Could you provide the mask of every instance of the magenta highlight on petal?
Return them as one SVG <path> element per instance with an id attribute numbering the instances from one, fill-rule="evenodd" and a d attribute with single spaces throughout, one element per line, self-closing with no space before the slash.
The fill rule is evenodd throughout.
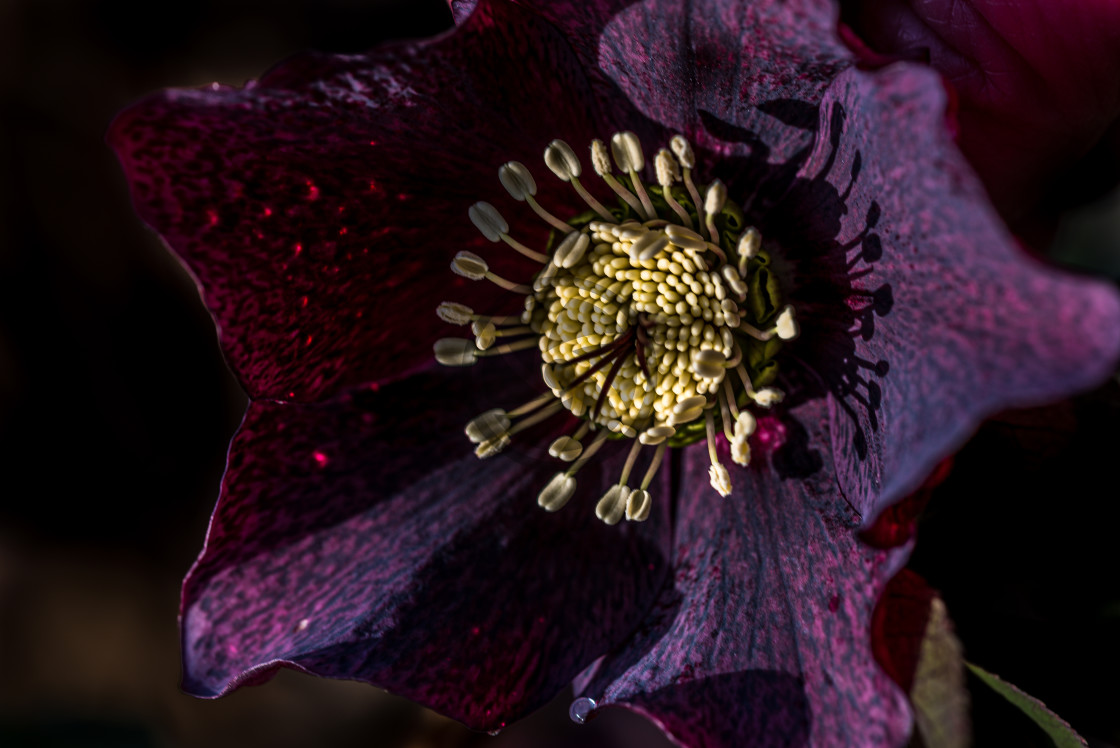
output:
<path id="1" fill-rule="evenodd" d="M 630 451 L 617 482 L 606 487 L 595 514 L 607 524 L 648 519 L 653 499 L 648 490 L 668 449 L 707 440 L 711 485 L 722 497 L 732 494 L 732 476 L 719 460 L 716 444 L 720 431 L 731 446 L 734 463 L 749 465 L 749 441 L 757 426 L 753 410 L 768 410 L 785 396 L 771 384 L 777 374 L 775 359 L 783 343 L 800 335 L 793 307 L 782 303 L 758 229 L 748 225 L 722 182 L 697 183 L 692 145 L 680 134 L 654 158 L 657 185 L 643 182 L 646 159 L 637 135 L 625 130 L 610 138 L 610 149 L 599 139 L 590 143 L 594 171 L 615 194 L 615 206 L 609 208 L 581 185 L 582 164 L 568 143 L 554 139 L 545 150 L 544 161 L 557 178 L 571 184 L 588 209 L 563 221 L 535 200 L 537 183 L 526 165 L 512 160 L 499 168 L 499 180 L 513 199 L 525 203 L 553 229 L 542 252 L 511 237 L 509 224 L 488 201 L 472 204 L 468 217 L 488 241 L 505 244 L 541 267 L 525 285 L 492 273 L 483 257 L 459 251 L 450 268 L 455 274 L 476 281 L 486 280 L 521 297 L 520 314 L 511 302 L 494 314 L 478 314 L 461 303 L 443 302 L 436 311 L 441 320 L 459 327 L 471 323 L 475 338 L 443 338 L 435 344 L 436 360 L 447 366 L 472 365 L 480 358 L 539 349 L 544 393 L 524 404 L 486 411 L 465 426 L 478 458 L 489 458 L 507 448 L 515 434 L 566 411 L 578 421 L 573 433 L 554 440 L 549 454 L 572 465 L 544 486 L 537 503 L 549 512 L 563 508 L 575 489 L 575 477 L 606 440 L 630 440 Z M 640 460 L 646 472 L 635 490 L 628 483 Z"/>

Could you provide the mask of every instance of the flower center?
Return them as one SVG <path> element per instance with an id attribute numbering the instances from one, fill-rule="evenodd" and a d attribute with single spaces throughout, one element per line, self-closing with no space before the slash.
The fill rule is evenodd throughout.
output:
<path id="1" fill-rule="evenodd" d="M 612 485 L 596 506 L 596 515 L 609 524 L 647 519 L 652 501 L 648 489 L 667 449 L 708 439 L 711 484 L 723 497 L 731 493 L 731 476 L 716 456 L 717 428 L 728 438 L 734 463 L 747 466 L 756 422 L 752 409 L 772 407 L 783 395 L 770 384 L 778 373 L 774 359 L 783 342 L 799 334 L 793 308 L 783 304 L 757 229 L 744 226 L 741 209 L 728 199 L 726 187 L 717 180 L 704 187 L 693 180 L 694 157 L 689 143 L 679 134 L 654 159 L 658 185 L 645 186 L 640 175 L 645 165 L 641 146 L 635 134 L 623 131 L 611 139 L 611 154 L 621 174 L 615 177 L 605 144 L 595 139 L 590 148 L 595 171 L 617 196 L 617 206 L 609 210 L 580 184 L 581 163 L 566 142 L 554 140 L 545 151 L 545 162 L 556 176 L 572 185 L 590 210 L 563 222 L 535 201 L 536 183 L 524 165 L 511 161 L 499 169 L 499 180 L 516 200 L 525 202 L 554 229 L 545 253 L 539 252 L 510 237 L 508 224 L 491 204 L 480 201 L 470 208 L 470 219 L 489 240 L 504 243 L 543 266 L 527 286 L 494 275 L 484 260 L 471 252 L 459 252 L 451 270 L 473 280 L 487 280 L 524 297 L 523 313 L 503 316 L 480 315 L 460 304 L 445 301 L 436 312 L 451 324 L 472 325 L 475 339 L 445 338 L 435 342 L 436 360 L 451 366 L 472 365 L 478 358 L 532 348 L 540 350 L 542 379 L 547 392 L 511 410 L 493 409 L 472 420 L 465 429 L 481 459 L 506 448 L 515 434 L 565 410 L 579 421 L 572 434 L 554 440 L 549 454 L 573 465 L 553 478 L 539 496 L 539 505 L 552 512 L 563 507 L 575 491 L 575 475 L 609 438 L 633 440 L 619 483 Z M 632 490 L 629 477 L 645 446 L 653 451 L 643 480 Z"/>

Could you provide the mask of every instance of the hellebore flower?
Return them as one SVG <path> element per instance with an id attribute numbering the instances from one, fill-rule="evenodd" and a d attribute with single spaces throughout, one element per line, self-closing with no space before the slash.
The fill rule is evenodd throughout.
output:
<path id="1" fill-rule="evenodd" d="M 1103 379 L 1120 350 L 1120 307 L 1112 290 L 1040 267 L 1016 249 L 945 130 L 945 93 L 935 73 L 906 63 L 862 73 L 835 36 L 835 9 L 829 3 L 491 2 L 455 9 L 460 27 L 431 41 L 388 45 L 359 56 L 300 55 L 244 87 L 164 91 L 122 113 L 110 130 L 140 213 L 193 272 L 218 325 L 225 355 L 252 400 L 236 437 L 203 553 L 183 584 L 184 688 L 213 697 L 287 667 L 376 683 L 480 729 L 496 729 L 548 700 L 578 675 L 576 717 L 604 703 L 639 709 L 687 745 L 901 745 L 911 724 L 903 694 L 875 664 L 867 630 L 877 596 L 910 549 L 876 550 L 858 542 L 857 529 L 910 490 L 988 414 L 1009 405 L 1055 398 Z M 472 324 L 475 339 L 454 340 L 450 322 Z M 579 282 L 593 303 L 565 307 Z M 671 372 L 681 388 L 655 391 Z"/>

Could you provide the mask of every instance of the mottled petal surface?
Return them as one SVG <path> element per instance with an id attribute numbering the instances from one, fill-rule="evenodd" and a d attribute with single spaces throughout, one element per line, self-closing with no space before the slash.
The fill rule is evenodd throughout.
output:
<path id="1" fill-rule="evenodd" d="M 595 136 L 593 102 L 582 93 L 589 88 L 566 41 L 548 24 L 511 4 L 493 3 L 454 33 L 429 42 L 390 45 L 361 56 L 304 55 L 290 60 L 244 89 L 169 90 L 141 102 L 119 116 L 108 135 L 129 177 L 137 210 L 194 272 L 221 332 L 223 349 L 250 396 L 302 401 L 323 399 L 350 385 L 397 376 L 429 358 L 431 341 L 445 329 L 432 312 L 445 297 L 485 309 L 498 292 L 490 283 L 448 282 L 447 266 L 457 251 L 467 249 L 486 257 L 496 272 L 522 280 L 533 266 L 504 246 L 494 246 L 482 238 L 467 218 L 467 207 L 479 198 L 493 202 L 505 215 L 516 238 L 541 245 L 548 227 L 500 190 L 496 168 L 510 159 L 522 160 L 543 177 L 541 154 L 550 140 L 559 136 L 582 146 Z M 550 175 L 540 181 L 540 202 L 565 217 L 579 211 L 571 190 Z"/>
<path id="2" fill-rule="evenodd" d="M 847 253 L 850 310 L 847 351 L 820 346 L 803 356 L 831 382 L 834 395 L 833 459 L 844 495 L 859 505 L 870 493 L 875 511 L 915 490 L 940 459 L 970 435 L 982 418 L 1002 409 L 1055 399 L 1089 387 L 1105 378 L 1120 357 L 1120 305 L 1115 290 L 1103 283 L 1072 276 L 1034 260 L 1018 247 L 995 215 L 979 183 L 942 126 L 946 97 L 935 73 L 902 62 L 873 74 L 850 69 L 841 74 L 823 99 L 821 134 L 800 175 L 822 175 L 844 199 L 833 240 Z M 812 308 L 811 288 L 837 286 L 836 266 L 805 253 L 804 247 L 792 249 L 797 302 L 809 315 L 826 309 Z M 768 218 L 770 224 L 793 221 L 816 210 L 811 196 L 794 190 Z M 810 347 L 811 330 L 794 348 L 796 353 Z"/>
<path id="3" fill-rule="evenodd" d="M 198 696 L 217 696 L 244 683 L 262 680 L 283 664 L 327 676 L 364 679 L 481 729 L 495 729 L 547 701 L 584 667 L 631 631 L 664 576 L 667 518 L 662 514 L 644 525 L 608 528 L 593 516 L 598 492 L 620 469 L 620 455 L 593 463 L 580 473 L 580 490 L 565 509 L 550 515 L 536 506 L 536 495 L 558 467 L 542 450 L 542 427 L 520 434 L 507 452 L 485 461 L 477 459 L 462 432 L 461 411 L 514 405 L 534 389 L 503 380 L 501 363 L 490 362 L 498 375 L 439 370 L 323 405 L 253 403 L 231 447 L 230 463 L 205 549 L 183 588 L 184 687 Z"/>
<path id="4" fill-rule="evenodd" d="M 684 745 L 696 748 L 755 746 L 901 746 L 910 724 L 904 695 L 878 666 L 872 654 L 868 627 L 879 592 L 908 554 L 908 548 L 882 552 L 860 544 L 853 533 L 861 517 L 836 491 L 831 474 L 820 466 L 828 457 L 828 436 L 817 431 L 826 421 L 820 403 L 808 403 L 782 425 L 767 420 L 762 430 L 785 445 L 733 474 L 734 494 L 722 500 L 707 485 L 708 455 L 703 447 L 690 448 L 683 460 L 682 484 L 688 487 L 681 498 L 676 531 L 673 580 L 632 642 L 599 670 L 585 694 L 605 704 L 622 704 L 648 714 Z"/>

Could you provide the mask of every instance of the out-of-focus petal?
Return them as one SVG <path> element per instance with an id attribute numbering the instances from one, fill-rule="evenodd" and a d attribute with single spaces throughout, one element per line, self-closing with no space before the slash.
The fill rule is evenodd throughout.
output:
<path id="1" fill-rule="evenodd" d="M 996 206 L 1015 229 L 1029 227 L 1070 196 L 1053 191 L 1054 181 L 1064 179 L 1071 164 L 1082 158 L 1120 116 L 1120 5 L 1110 0 L 1086 0 L 1071 4 L 1032 3 L 1028 4 L 983 0 L 961 3 L 950 0 L 925 0 L 915 3 L 898 0 L 875 0 L 849 3 L 855 28 L 878 50 L 890 53 L 921 52 L 933 67 L 944 75 L 960 94 L 960 146 L 980 175 Z M 1067 190 L 1080 194 L 1083 185 L 1066 183 Z M 1115 172 L 1105 184 L 1116 183 Z"/>

